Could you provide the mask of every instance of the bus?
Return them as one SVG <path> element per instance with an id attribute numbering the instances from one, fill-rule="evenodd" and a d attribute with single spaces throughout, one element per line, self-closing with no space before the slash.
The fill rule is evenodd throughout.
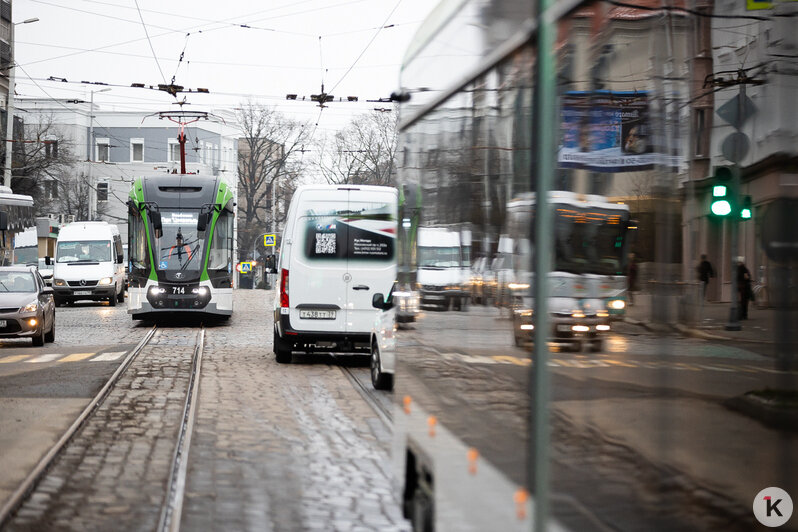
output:
<path id="1" fill-rule="evenodd" d="M 396 331 L 392 461 L 396 496 L 415 531 L 753 530 L 757 524 L 751 505 L 762 489 L 775 485 L 798 497 L 797 448 L 787 422 L 780 424 L 747 396 L 769 389 L 775 397 L 792 397 L 794 414 L 795 373 L 785 372 L 770 348 L 714 343 L 675 335 L 680 315 L 690 307 L 697 246 L 725 246 L 733 236 L 727 220 L 703 219 L 717 243 L 687 228 L 687 219 L 702 210 L 701 194 L 710 194 L 708 151 L 697 151 L 687 143 L 712 132 L 712 103 L 691 98 L 711 71 L 710 20 L 671 4 L 565 0 L 466 0 L 440 3 L 419 28 L 404 56 L 396 99 L 399 103 L 397 181 L 401 199 L 398 238 L 399 283 L 419 291 L 416 275 L 422 264 L 419 231 L 468 232 L 478 267 L 499 255 L 511 262 L 511 307 L 483 303 L 427 309 Z M 556 313 L 568 313 L 573 320 L 586 318 L 588 306 L 606 320 L 603 341 L 589 349 L 567 350 L 550 339 Z M 639 260 L 641 293 L 627 306 L 626 267 L 631 252 Z M 739 28 L 754 23 L 744 17 L 729 22 Z M 685 120 L 707 119 L 691 132 Z M 749 221 L 751 238 L 760 229 Z M 724 155 L 713 152 L 712 165 Z"/>
<path id="2" fill-rule="evenodd" d="M 128 238 L 128 313 L 135 319 L 155 319 L 164 314 L 196 314 L 229 318 L 233 311 L 233 244 L 234 190 L 221 178 L 188 174 L 165 174 L 135 178 L 129 197 L 128 206 L 129 233 Z"/>
<path id="3" fill-rule="evenodd" d="M 15 235 L 22 233 L 31 228 L 36 228 L 33 197 L 26 195 L 16 194 L 8 187 L 0 186 L 0 265 L 10 265 L 15 263 L 14 250 Z"/>

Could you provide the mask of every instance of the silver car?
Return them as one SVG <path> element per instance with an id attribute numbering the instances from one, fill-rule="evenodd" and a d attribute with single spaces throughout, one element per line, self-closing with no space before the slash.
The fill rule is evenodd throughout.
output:
<path id="1" fill-rule="evenodd" d="M 0 267 L 0 338 L 7 337 L 31 337 L 34 346 L 42 346 L 46 342 L 53 342 L 55 338 L 55 306 L 53 298 L 53 289 L 45 284 L 36 267 L 20 266 Z"/>

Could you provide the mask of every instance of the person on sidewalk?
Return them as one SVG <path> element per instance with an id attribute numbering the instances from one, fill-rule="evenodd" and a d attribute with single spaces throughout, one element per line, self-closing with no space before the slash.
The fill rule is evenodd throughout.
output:
<path id="1" fill-rule="evenodd" d="M 751 298 L 752 293 L 751 276 L 749 271 L 744 263 L 744 257 L 740 256 L 737 259 L 737 282 L 739 319 L 743 320 L 748 318 L 748 304 Z"/>
<path id="2" fill-rule="evenodd" d="M 635 255 L 634 253 L 629 253 L 629 260 L 627 268 L 627 287 L 629 307 L 634 304 L 634 293 L 638 290 L 637 286 L 638 268 Z"/>
<path id="3" fill-rule="evenodd" d="M 698 275 L 699 280 L 702 282 L 703 288 L 703 298 L 706 299 L 706 294 L 708 285 L 710 278 L 715 278 L 715 272 L 711 264 L 707 259 L 706 254 L 701 254 L 701 261 L 697 267 Z"/>

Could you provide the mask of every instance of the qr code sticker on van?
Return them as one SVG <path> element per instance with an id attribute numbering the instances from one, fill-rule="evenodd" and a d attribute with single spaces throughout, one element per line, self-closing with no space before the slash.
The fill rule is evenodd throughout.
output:
<path id="1" fill-rule="evenodd" d="M 336 233 L 316 233 L 316 239 L 315 252 L 317 255 L 322 254 L 336 254 Z"/>

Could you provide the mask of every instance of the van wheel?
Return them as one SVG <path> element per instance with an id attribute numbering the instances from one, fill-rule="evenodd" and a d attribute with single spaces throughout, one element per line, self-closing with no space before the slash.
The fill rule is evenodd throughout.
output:
<path id="1" fill-rule="evenodd" d="M 289 364 L 292 360 L 292 356 L 290 348 L 287 348 L 282 340 L 279 336 L 275 330 L 274 332 L 273 345 L 273 349 L 275 356 L 276 362 L 280 364 Z"/>
<path id="2" fill-rule="evenodd" d="M 109 303 L 111 307 L 116 306 L 117 302 L 117 297 L 115 294 L 109 297 Z"/>
<path id="3" fill-rule="evenodd" d="M 51 328 L 51 330 L 44 335 L 44 341 L 48 343 L 51 343 L 55 341 L 55 331 L 56 325 L 54 319 Z"/>
<path id="4" fill-rule="evenodd" d="M 117 296 L 117 302 L 122 303 L 124 303 L 125 299 L 125 291 L 124 286 L 123 288 Z"/>
<path id="5" fill-rule="evenodd" d="M 379 349 L 376 342 L 372 342 L 371 349 L 370 367 L 371 371 L 371 379 L 374 388 L 380 390 L 391 390 L 393 387 L 393 375 L 385 373 L 380 370 L 380 358 Z"/>

